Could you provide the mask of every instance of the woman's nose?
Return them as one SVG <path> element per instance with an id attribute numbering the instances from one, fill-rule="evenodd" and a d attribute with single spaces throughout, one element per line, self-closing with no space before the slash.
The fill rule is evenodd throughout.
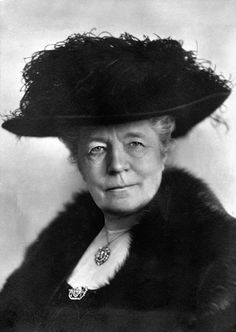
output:
<path id="1" fill-rule="evenodd" d="M 119 173 L 125 171 L 127 171 L 129 168 L 129 164 L 128 157 L 124 150 L 121 148 L 117 148 L 111 150 L 108 157 L 108 173 L 113 174 Z"/>

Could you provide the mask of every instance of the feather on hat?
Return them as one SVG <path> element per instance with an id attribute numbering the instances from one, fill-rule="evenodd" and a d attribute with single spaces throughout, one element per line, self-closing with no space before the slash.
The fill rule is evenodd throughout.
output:
<path id="1" fill-rule="evenodd" d="M 69 37 L 63 42 L 57 43 L 52 50 L 45 50 L 35 53 L 25 67 L 23 73 L 25 84 L 25 93 L 20 103 L 19 109 L 12 113 L 2 125 L 6 129 L 19 136 L 33 136 L 37 137 L 54 136 L 60 136 L 63 129 L 72 126 L 103 125 L 134 121 L 166 115 L 174 116 L 176 123 L 176 128 L 172 136 L 177 137 L 185 135 L 191 128 L 215 111 L 225 100 L 231 92 L 228 81 L 215 74 L 211 68 L 207 68 L 198 62 L 194 52 L 183 50 L 182 43 L 170 38 L 162 39 L 158 37 L 151 41 L 147 36 L 141 40 L 126 33 L 117 38 L 110 36 L 95 36 L 91 34 L 76 34 Z"/>

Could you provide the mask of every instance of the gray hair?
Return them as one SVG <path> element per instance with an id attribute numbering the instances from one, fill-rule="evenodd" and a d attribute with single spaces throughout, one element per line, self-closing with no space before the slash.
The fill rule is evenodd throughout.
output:
<path id="1" fill-rule="evenodd" d="M 166 156 L 167 153 L 172 141 L 171 135 L 175 128 L 175 121 L 173 117 L 167 115 L 163 116 L 156 117 L 149 119 L 151 125 L 155 128 L 160 140 L 160 145 L 162 156 Z M 78 144 L 81 138 L 82 130 L 74 129 L 76 128 L 71 128 L 64 132 L 59 138 L 65 145 L 69 149 L 70 153 L 70 162 L 78 164 Z M 82 127 L 85 128 L 87 127 Z"/>
<path id="2" fill-rule="evenodd" d="M 162 155 L 164 156 L 166 155 L 173 140 L 171 136 L 175 128 L 175 121 L 173 117 L 166 115 L 167 116 L 163 116 L 155 117 L 150 119 L 151 124 L 156 128 L 160 141 L 160 146 Z"/>

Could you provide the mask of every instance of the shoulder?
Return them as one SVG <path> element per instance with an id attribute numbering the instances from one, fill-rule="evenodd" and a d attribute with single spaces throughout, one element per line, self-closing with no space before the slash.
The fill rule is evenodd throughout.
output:
<path id="1" fill-rule="evenodd" d="M 169 224 L 173 234 L 173 242 L 177 239 L 178 247 L 183 246 L 184 250 L 193 258 L 193 268 L 199 266 L 198 300 L 201 305 L 201 311 L 212 312 L 224 310 L 227 307 L 234 301 L 236 292 L 236 220 L 226 212 L 224 208 L 209 186 L 202 180 L 187 171 L 179 169 L 169 169 L 164 172 L 161 194 L 164 205 L 166 221 Z"/>
<path id="2" fill-rule="evenodd" d="M 236 220 L 226 212 L 224 208 L 209 186 L 202 180 L 185 170 L 175 168 L 166 170 L 163 177 L 163 181 L 160 190 L 159 204 L 167 224 L 173 229 L 179 231 L 180 236 L 185 236 L 189 239 L 198 244 L 198 249 L 202 248 L 202 257 L 206 254 L 212 255 L 222 253 L 226 254 L 227 250 L 234 250 L 234 257 L 236 257 Z"/>
<path id="3" fill-rule="evenodd" d="M 177 194 L 182 195 L 179 197 L 186 197 L 191 198 L 193 197 L 203 199 L 207 203 L 211 203 L 215 202 L 219 206 L 217 207 L 222 207 L 219 201 L 215 195 L 212 190 L 206 182 L 187 170 L 179 168 L 167 168 L 163 174 L 163 187 L 170 186 L 172 194 Z"/>
<path id="4" fill-rule="evenodd" d="M 162 197 L 169 202 L 169 206 L 176 214 L 178 210 L 181 213 L 185 212 L 192 215 L 192 217 L 197 216 L 201 217 L 204 213 L 205 216 L 213 214 L 215 216 L 219 215 L 222 219 L 223 216 L 224 218 L 234 220 L 225 210 L 223 206 L 210 187 L 207 183 L 198 177 L 194 175 L 189 171 L 183 169 L 177 168 L 168 168 L 163 174 L 162 184 L 161 185 L 160 192 Z"/>
<path id="5" fill-rule="evenodd" d="M 17 312 L 19 317 L 32 312 L 36 312 L 40 309 L 33 306 L 37 305 L 42 305 L 47 302 L 48 298 L 58 283 L 64 278 L 66 273 L 73 267 L 78 256 L 84 249 L 92 239 L 103 220 L 101 213 L 88 193 L 75 194 L 73 201 L 65 205 L 61 212 L 56 216 L 46 228 L 42 230 L 37 239 L 27 248 L 23 262 L 20 267 L 13 272 L 7 280 L 0 295 L 0 328 L 1 326 L 1 315 L 7 316 L 3 319 L 15 320 Z M 40 284 L 40 292 L 37 290 Z"/>
<path id="6" fill-rule="evenodd" d="M 67 203 L 52 221 L 40 233 L 36 239 L 26 250 L 22 264 L 7 280 L 6 285 L 10 283 L 11 285 L 17 281 L 22 280 L 20 276 L 29 273 L 34 276 L 39 269 L 41 274 L 46 273 L 50 267 L 60 263 L 63 264 L 68 264 L 73 257 L 70 253 L 74 251 L 75 246 L 78 246 L 78 243 L 83 243 L 89 236 L 92 228 L 94 232 L 96 232 L 103 220 L 102 214 L 93 201 L 88 192 L 85 192 L 75 194 L 71 202 Z M 68 252 L 68 256 L 64 254 Z"/>
<path id="7" fill-rule="evenodd" d="M 99 229 L 100 225 L 103 221 L 103 216 L 101 212 L 95 204 L 88 192 L 76 193 L 71 202 L 67 203 L 64 207 L 50 223 L 46 228 L 42 230 L 35 242 L 27 249 L 26 256 L 26 262 L 27 258 L 31 259 L 33 255 L 39 251 L 40 251 L 41 255 L 44 250 L 47 255 L 49 251 L 51 254 L 56 253 L 65 249 L 69 249 L 73 246 L 73 242 L 77 242 L 85 236 L 90 233 L 91 229 Z"/>

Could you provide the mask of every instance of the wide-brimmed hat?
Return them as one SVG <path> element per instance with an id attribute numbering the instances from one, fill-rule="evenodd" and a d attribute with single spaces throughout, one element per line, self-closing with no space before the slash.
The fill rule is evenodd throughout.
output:
<path id="1" fill-rule="evenodd" d="M 109 35 L 103 36 L 97 36 L 90 34 L 76 34 L 69 37 L 63 42 L 57 43 L 52 49 L 48 49 L 35 53 L 25 67 L 23 73 L 25 84 L 25 93 L 20 103 L 20 107 L 8 117 L 2 127 L 17 135 L 41 137 L 50 136 L 61 136 L 64 130 L 76 126 L 105 125 L 128 122 L 151 118 L 165 115 L 169 115 L 175 118 L 176 126 L 173 136 L 178 137 L 185 135 L 192 127 L 214 112 L 223 103 L 230 93 L 229 82 L 221 76 L 216 75 L 213 70 L 196 59 L 195 52 L 184 50 L 181 42 L 169 38 L 163 39 L 156 37 L 153 41 L 146 37 L 141 40 L 129 34 L 125 33 L 118 38 Z"/>

